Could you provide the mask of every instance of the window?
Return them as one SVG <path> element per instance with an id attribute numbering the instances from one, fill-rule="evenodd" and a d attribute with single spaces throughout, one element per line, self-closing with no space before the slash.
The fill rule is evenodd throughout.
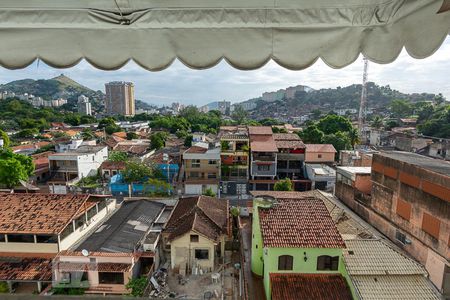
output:
<path id="1" fill-rule="evenodd" d="M 199 242 L 199 236 L 197 235 L 190 235 L 190 242 Z"/>
<path id="2" fill-rule="evenodd" d="M 339 262 L 339 256 L 333 256 L 335 257 L 324 255 L 317 257 L 317 270 L 338 270 Z"/>
<path id="3" fill-rule="evenodd" d="M 5 242 L 6 241 L 5 234 L 0 234 L 0 242 Z"/>
<path id="4" fill-rule="evenodd" d="M 99 212 L 105 208 L 106 206 L 106 200 L 101 200 L 103 201 L 98 202 L 97 207 L 98 205 L 98 212 Z"/>
<path id="5" fill-rule="evenodd" d="M 277 167 L 280 169 L 287 169 L 287 161 L 278 161 L 277 163 Z"/>
<path id="6" fill-rule="evenodd" d="M 72 221 L 71 223 L 66 226 L 66 227 L 60 235 L 60 239 L 62 240 L 64 239 L 72 233 L 74 232 Z"/>
<path id="7" fill-rule="evenodd" d="M 318 154 L 318 158 L 322 158 L 322 154 Z"/>
<path id="8" fill-rule="evenodd" d="M 209 160 L 208 163 L 210 165 L 216 165 L 217 163 L 217 161 L 215 160 Z"/>
<path id="9" fill-rule="evenodd" d="M 199 172 L 190 172 L 190 177 L 193 178 L 199 178 L 200 174 Z"/>
<path id="10" fill-rule="evenodd" d="M 98 273 L 99 279 L 99 283 L 104 284 L 124 284 L 124 274 L 122 273 L 104 272 L 100 272 Z"/>
<path id="11" fill-rule="evenodd" d="M 433 237 L 437 239 L 439 239 L 440 227 L 440 220 L 433 216 L 429 214 L 424 212 L 423 214 L 422 225 L 422 230 L 424 231 Z"/>
<path id="12" fill-rule="evenodd" d="M 86 222 L 86 218 L 84 213 L 83 215 L 82 215 L 75 220 L 75 228 L 78 229 L 82 227 Z"/>
<path id="13" fill-rule="evenodd" d="M 37 240 L 37 243 L 57 243 L 58 241 L 58 240 L 57 236 L 53 235 L 38 235 L 36 236 Z"/>
<path id="14" fill-rule="evenodd" d="M 195 258 L 201 260 L 205 260 L 209 259 L 209 250 L 207 249 L 195 249 Z"/>
<path id="15" fill-rule="evenodd" d="M 87 212 L 88 221 L 89 220 L 91 220 L 97 213 L 97 209 L 95 205 L 94 207 L 90 208 Z"/>
<path id="16" fill-rule="evenodd" d="M 67 284 L 71 282 L 71 274 L 68 272 L 62 272 L 61 275 L 60 283 L 64 283 Z"/>
<path id="17" fill-rule="evenodd" d="M 407 202 L 402 199 L 398 198 L 397 203 L 396 212 L 398 215 L 404 219 L 409 221 L 410 220 L 411 212 L 411 204 Z"/>
<path id="18" fill-rule="evenodd" d="M 293 256 L 287 255 L 283 255 L 278 257 L 278 270 L 293 270 Z"/>
<path id="19" fill-rule="evenodd" d="M 257 171 L 268 171 L 270 170 L 270 166 L 268 165 L 258 165 L 257 169 L 259 170 Z"/>
<path id="20" fill-rule="evenodd" d="M 217 178 L 217 177 L 216 173 L 208 173 L 207 177 L 208 175 L 208 179 L 213 179 Z"/>
<path id="21" fill-rule="evenodd" d="M 300 169 L 302 164 L 301 165 L 301 161 L 289 161 L 289 169 Z"/>
<path id="22" fill-rule="evenodd" d="M 18 234 L 8 234 L 8 242 L 27 243 L 34 243 L 34 235 Z"/>
<path id="23" fill-rule="evenodd" d="M 402 243 L 403 244 L 407 244 L 407 240 L 406 235 L 397 230 L 396 233 L 396 239 Z"/>
<path id="24" fill-rule="evenodd" d="M 196 160 L 191 160 L 191 167 L 194 168 L 199 168 L 200 166 L 200 160 L 198 159 L 194 159 Z"/>

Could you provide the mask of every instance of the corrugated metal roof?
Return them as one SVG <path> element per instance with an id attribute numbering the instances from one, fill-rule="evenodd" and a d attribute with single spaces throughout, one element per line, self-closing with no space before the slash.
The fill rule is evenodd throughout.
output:
<path id="1" fill-rule="evenodd" d="M 351 278 L 362 299 L 367 300 L 435 300 L 440 299 L 433 290 L 428 281 L 427 278 L 422 275 L 402 275 L 376 276 L 358 275 Z"/>
<path id="2" fill-rule="evenodd" d="M 424 268 L 418 263 L 395 250 L 390 247 L 382 241 L 373 239 L 369 240 L 349 240 L 345 241 L 348 250 L 343 252 L 347 268 L 350 275 L 391 275 L 422 274 L 427 274 Z"/>

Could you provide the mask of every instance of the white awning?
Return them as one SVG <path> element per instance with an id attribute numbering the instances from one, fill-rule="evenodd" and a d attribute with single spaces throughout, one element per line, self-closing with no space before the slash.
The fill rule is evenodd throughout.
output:
<path id="1" fill-rule="evenodd" d="M 224 59 L 237 69 L 257 69 L 272 59 L 285 68 L 297 70 L 308 67 L 320 57 L 331 67 L 340 68 L 352 63 L 362 52 L 369 60 L 379 63 L 393 62 L 404 46 L 415 59 L 427 57 L 436 51 L 450 32 L 450 11 L 437 13 L 443 5 L 443 0 L 200 0 L 0 0 L 0 66 L 12 69 L 25 67 L 38 58 L 51 66 L 60 68 L 71 67 L 84 58 L 97 68 L 110 70 L 120 68 L 131 59 L 148 70 L 160 70 L 166 68 L 177 58 L 189 67 L 199 69 L 212 67 Z"/>

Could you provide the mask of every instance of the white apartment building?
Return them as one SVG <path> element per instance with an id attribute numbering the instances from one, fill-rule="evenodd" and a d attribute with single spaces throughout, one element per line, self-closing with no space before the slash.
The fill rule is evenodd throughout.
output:
<path id="1" fill-rule="evenodd" d="M 81 146 L 75 149 L 64 152 L 56 153 L 49 156 L 49 164 L 51 177 L 49 184 L 50 192 L 57 194 L 66 194 L 68 191 L 68 186 L 72 185 L 79 181 L 82 178 L 96 175 L 98 170 L 103 162 L 108 159 L 108 151 L 107 146 Z"/>

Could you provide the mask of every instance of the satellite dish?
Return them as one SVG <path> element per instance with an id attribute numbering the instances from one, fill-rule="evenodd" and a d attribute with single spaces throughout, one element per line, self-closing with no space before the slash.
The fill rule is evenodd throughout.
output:
<path id="1" fill-rule="evenodd" d="M 81 252 L 83 256 L 87 257 L 88 255 L 89 257 L 89 251 L 85 249 L 84 248 Z"/>

